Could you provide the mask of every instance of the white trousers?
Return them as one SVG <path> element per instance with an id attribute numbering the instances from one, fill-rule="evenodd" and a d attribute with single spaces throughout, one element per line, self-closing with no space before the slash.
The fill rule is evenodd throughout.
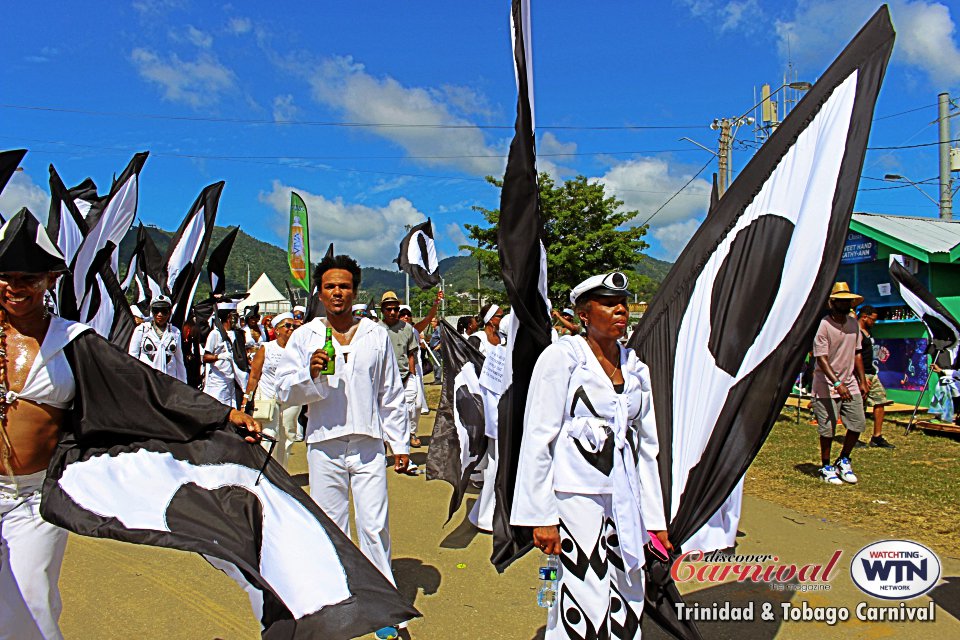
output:
<path id="1" fill-rule="evenodd" d="M 298 423 L 298 419 L 302 406 L 283 407 L 281 422 L 282 429 L 284 433 L 285 459 L 289 459 L 291 450 L 294 443 L 303 439 Z"/>
<path id="2" fill-rule="evenodd" d="M 307 445 L 307 457 L 309 473 L 310 494 L 313 499 L 346 535 L 350 536 L 349 509 L 349 492 L 353 495 L 357 533 L 360 551 L 395 585 L 391 565 L 391 545 L 388 522 L 388 505 L 385 448 L 382 440 L 356 434 Z"/>
<path id="3" fill-rule="evenodd" d="M 40 492 L 46 471 L 14 478 L 0 475 L 0 640 L 62 640 L 58 622 L 62 607 L 58 583 L 68 532 L 47 522 L 39 516 Z"/>
<path id="4" fill-rule="evenodd" d="M 208 377 L 207 382 L 202 391 L 206 394 L 216 399 L 231 408 L 236 408 L 237 403 L 236 398 L 233 381 L 231 380 L 228 385 L 219 380 L 212 380 Z"/>
<path id="5" fill-rule="evenodd" d="M 419 392 L 419 379 L 414 373 L 408 376 L 404 386 L 404 394 L 407 417 L 411 436 L 417 434 L 417 432 L 420 416 L 420 406 L 418 402 Z"/>
<path id="6" fill-rule="evenodd" d="M 640 619 L 644 602 L 644 577 L 642 569 L 630 574 L 628 584 L 618 543 L 612 508 L 612 500 L 609 494 L 586 495 L 557 492 L 561 546 L 558 594 L 556 604 L 549 609 L 545 640 L 593 638 L 608 638 L 620 640 L 634 640 L 641 638 Z"/>
<path id="7" fill-rule="evenodd" d="M 480 530 L 487 532 L 493 532 L 493 519 L 496 501 L 495 496 L 495 487 L 498 464 L 497 439 L 488 438 L 488 445 L 485 463 L 483 463 L 483 477 L 481 491 L 478 499 L 468 515 L 469 521 Z"/>
<path id="8" fill-rule="evenodd" d="M 706 553 L 717 550 L 727 549 L 735 546 L 738 527 L 741 514 L 743 490 L 743 477 L 728 498 L 703 526 L 688 539 L 683 545 L 683 551 L 701 550 Z"/>

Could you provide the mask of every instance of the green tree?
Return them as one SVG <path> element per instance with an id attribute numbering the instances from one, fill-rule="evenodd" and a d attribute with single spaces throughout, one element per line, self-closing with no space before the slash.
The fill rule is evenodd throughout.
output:
<path id="1" fill-rule="evenodd" d="M 602 183 L 588 181 L 584 175 L 571 179 L 558 186 L 548 174 L 542 172 L 539 176 L 541 207 L 544 218 L 544 242 L 547 254 L 549 295 L 553 302 L 562 306 L 568 304 L 569 291 L 587 276 L 615 269 L 631 271 L 648 245 L 642 239 L 647 231 L 647 226 L 623 227 L 639 213 L 622 209 L 624 202 L 606 194 Z M 471 238 L 478 246 L 461 246 L 483 263 L 486 272 L 499 273 L 500 269 L 497 247 L 497 227 L 500 213 L 499 209 L 473 208 L 482 214 L 489 226 L 465 225 Z M 502 188 L 502 181 L 488 176 L 486 180 L 498 188 Z"/>

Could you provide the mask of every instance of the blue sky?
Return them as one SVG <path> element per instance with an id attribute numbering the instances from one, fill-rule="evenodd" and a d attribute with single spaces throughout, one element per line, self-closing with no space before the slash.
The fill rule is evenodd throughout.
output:
<path id="1" fill-rule="evenodd" d="M 431 217 L 442 257 L 466 242 L 462 224 L 481 221 L 471 207 L 497 207 L 499 192 L 482 179 L 486 174 L 501 176 L 514 120 L 516 93 L 510 45 L 508 0 L 473 2 L 309 2 L 220 4 L 196 0 L 140 0 L 132 2 L 5 3 L 5 64 L 1 72 L 0 148 L 28 148 L 23 167 L 0 198 L 0 210 L 8 214 L 25 205 L 46 216 L 48 164 L 53 163 L 69 186 L 90 175 L 104 191 L 136 150 L 152 152 L 142 174 L 139 215 L 145 223 L 173 229 L 206 183 L 226 180 L 217 224 L 234 225 L 265 241 L 284 246 L 291 188 L 302 194 L 310 212 L 313 255 L 318 259 L 330 241 L 370 266 L 389 266 L 406 225 Z M 539 166 L 561 179 L 581 174 L 604 182 L 643 222 L 708 162 L 707 169 L 653 219 L 648 237 L 654 257 L 673 259 L 705 215 L 715 157 L 680 137 L 716 149 L 717 133 L 708 127 L 715 118 L 738 116 L 749 110 L 762 83 L 779 86 L 790 67 L 792 80 L 814 81 L 879 5 L 865 0 L 594 2 L 578 0 L 533 0 L 532 17 Z M 899 146 L 937 142 L 937 93 L 960 94 L 960 4 L 897 0 L 890 5 L 898 39 L 877 108 L 870 146 Z M 936 146 L 869 152 L 857 206 L 859 211 L 936 216 L 936 207 L 913 187 L 881 181 L 886 173 L 899 173 L 919 182 L 937 176 Z M 752 126 L 740 127 L 733 157 L 735 171 L 743 167 L 756 144 Z M 936 199 L 936 184 L 921 186 Z"/>

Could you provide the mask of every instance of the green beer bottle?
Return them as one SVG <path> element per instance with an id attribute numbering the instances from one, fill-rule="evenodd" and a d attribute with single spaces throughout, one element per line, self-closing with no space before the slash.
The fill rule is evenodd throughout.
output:
<path id="1" fill-rule="evenodd" d="M 335 372 L 335 366 L 336 352 L 333 343 L 332 332 L 332 328 L 328 327 L 326 329 L 326 336 L 323 351 L 328 355 L 329 359 L 326 365 L 320 372 L 321 375 L 333 375 Z"/>

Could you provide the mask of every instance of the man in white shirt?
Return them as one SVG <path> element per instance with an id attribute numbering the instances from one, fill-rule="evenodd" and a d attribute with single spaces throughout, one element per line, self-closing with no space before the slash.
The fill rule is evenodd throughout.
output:
<path id="1" fill-rule="evenodd" d="M 186 382 L 186 371 L 183 358 L 181 336 L 179 329 L 169 323 L 172 305 L 169 297 L 161 294 L 152 301 L 150 309 L 152 316 L 151 321 L 139 324 L 133 331 L 128 350 L 129 354 L 157 370 L 176 378 L 182 382 Z"/>
<path id="2" fill-rule="evenodd" d="M 307 405 L 307 421 L 305 433 L 311 497 L 348 536 L 350 532 L 348 491 L 352 492 L 360 550 L 392 581 L 385 452 L 385 441 L 395 454 L 394 471 L 405 472 L 409 461 L 409 429 L 405 414 L 404 391 L 390 340 L 385 329 L 367 318 L 354 318 L 351 307 L 361 278 L 360 266 L 348 255 L 326 257 L 319 263 L 314 274 L 327 314 L 326 319 L 316 318 L 293 332 L 277 371 L 277 388 L 280 401 L 287 405 Z M 321 374 L 329 359 L 323 349 L 327 327 L 332 329 L 335 352 L 335 372 L 331 375 Z"/>

